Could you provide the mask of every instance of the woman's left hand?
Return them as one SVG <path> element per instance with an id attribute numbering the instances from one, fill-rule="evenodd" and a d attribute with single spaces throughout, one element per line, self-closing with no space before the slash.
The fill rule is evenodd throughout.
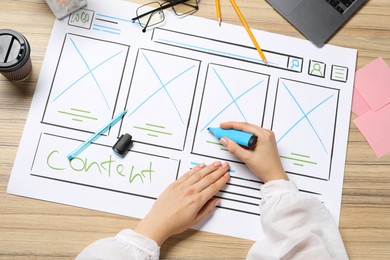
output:
<path id="1" fill-rule="evenodd" d="M 219 199 L 213 197 L 229 180 L 230 176 L 228 172 L 229 168 L 228 163 L 222 163 L 218 161 L 206 166 L 202 164 L 193 168 L 167 187 L 165 191 L 161 194 L 154 204 L 152 208 L 145 218 L 141 220 L 135 229 L 135 231 L 156 241 L 160 246 L 171 236 L 182 232 L 197 224 L 209 214 L 212 212 L 215 207 L 219 203 Z"/>

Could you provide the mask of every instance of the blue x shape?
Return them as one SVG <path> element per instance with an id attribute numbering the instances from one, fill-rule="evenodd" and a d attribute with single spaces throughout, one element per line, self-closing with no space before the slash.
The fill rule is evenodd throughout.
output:
<path id="1" fill-rule="evenodd" d="M 196 66 L 194 65 L 193 65 L 183 71 L 175 76 L 170 80 L 166 83 L 164 83 L 161 79 L 159 75 L 149 60 L 144 53 L 142 53 L 148 64 L 157 78 L 161 85 L 161 87 L 159 88 L 149 96 L 134 109 L 128 116 L 129 117 L 133 114 L 157 93 L 162 90 L 164 90 L 175 109 L 182 123 L 184 124 L 184 121 L 172 97 L 166 88 L 168 85 L 181 76 Z"/>
<path id="2" fill-rule="evenodd" d="M 246 121 L 247 121 L 245 116 L 241 109 L 237 103 L 236 101 L 238 100 L 256 87 L 260 85 L 264 80 L 262 80 L 254 85 L 252 86 L 241 94 L 236 98 L 233 97 L 227 86 L 216 70 L 213 68 L 212 68 L 214 72 L 217 76 L 219 80 L 225 89 L 228 93 L 232 100 L 229 104 L 228 104 L 210 120 L 201 130 L 202 131 L 204 131 L 213 121 L 229 107 L 233 104 L 235 104 L 235 105 L 244 119 Z"/>
<path id="3" fill-rule="evenodd" d="M 91 69 L 81 52 L 71 37 L 69 37 L 72 43 L 80 57 L 83 61 L 88 71 L 78 79 L 71 84 L 66 88 L 57 96 L 53 99 L 53 102 L 74 86 L 75 86 L 77 82 L 78 82 L 85 77 L 90 74 L 95 82 L 106 104 L 108 109 L 110 110 L 110 107 L 106 98 L 94 74 L 93 75 L 93 71 L 102 65 L 116 56 L 123 52 L 124 51 L 121 51 L 113 55 L 100 63 L 96 66 Z"/>
<path id="4" fill-rule="evenodd" d="M 303 115 L 300 119 L 289 128 L 277 141 L 278 144 L 292 129 L 294 129 L 302 120 L 306 119 L 316 136 L 317 138 L 320 142 L 325 152 L 328 153 L 328 152 L 323 142 L 318 133 L 314 127 L 308 116 L 309 115 L 318 108 L 333 97 L 335 95 L 333 94 L 323 100 L 318 104 L 311 109 L 306 113 L 298 102 L 297 100 L 290 90 L 283 81 L 282 83 L 283 85 L 295 103 L 299 108 Z"/>

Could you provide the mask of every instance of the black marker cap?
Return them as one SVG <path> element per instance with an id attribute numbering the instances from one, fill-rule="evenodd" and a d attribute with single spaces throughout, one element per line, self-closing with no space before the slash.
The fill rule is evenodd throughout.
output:
<path id="1" fill-rule="evenodd" d="M 126 133 L 127 134 L 122 135 L 115 144 L 112 148 L 115 153 L 122 157 L 124 157 L 128 152 L 133 142 L 132 140 L 132 136 L 130 134 Z"/>
<path id="2" fill-rule="evenodd" d="M 258 137 L 256 135 L 252 135 L 249 140 L 248 143 L 248 147 L 252 147 L 253 146 L 257 143 Z"/>

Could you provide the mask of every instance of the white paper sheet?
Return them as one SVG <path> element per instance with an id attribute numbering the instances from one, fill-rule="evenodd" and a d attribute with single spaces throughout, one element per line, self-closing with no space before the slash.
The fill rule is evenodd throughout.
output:
<path id="1" fill-rule="evenodd" d="M 269 61 L 270 67 L 264 66 L 243 27 L 224 24 L 219 27 L 217 22 L 191 16 L 181 19 L 166 11 L 166 22 L 160 27 L 142 34 L 140 26 L 131 22 L 137 6 L 128 2 L 90 0 L 87 6 L 66 19 L 55 22 L 18 153 L 15 161 L 8 188 L 9 193 L 140 218 L 144 216 L 163 189 L 185 172 L 198 163 L 210 163 L 215 160 L 229 161 L 231 168 L 231 181 L 217 196 L 221 198 L 221 204 L 210 218 L 196 228 L 211 232 L 254 240 L 262 238 L 259 205 L 261 194 L 259 188 L 261 184 L 238 159 L 227 152 L 207 130 L 208 126 L 218 126 L 220 122 L 228 120 L 246 121 L 275 131 L 282 161 L 286 171 L 302 192 L 310 193 L 322 200 L 338 222 L 339 218 L 356 58 L 357 51 L 328 45 L 320 50 L 307 41 L 255 30 L 253 31 Z M 122 121 L 114 126 L 72 161 L 67 160 L 66 155 L 125 108 L 128 112 Z M 125 133 L 131 133 L 135 144 L 125 158 L 118 157 L 111 149 L 118 137 Z"/>

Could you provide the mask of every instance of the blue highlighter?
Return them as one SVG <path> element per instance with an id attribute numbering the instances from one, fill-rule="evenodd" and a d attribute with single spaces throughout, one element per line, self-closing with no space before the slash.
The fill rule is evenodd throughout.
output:
<path id="1" fill-rule="evenodd" d="M 238 144 L 247 147 L 252 147 L 257 142 L 257 138 L 258 137 L 253 134 L 233 129 L 225 129 L 218 127 L 209 127 L 208 130 L 210 132 L 216 137 L 219 139 L 226 137 L 232 140 Z"/>

